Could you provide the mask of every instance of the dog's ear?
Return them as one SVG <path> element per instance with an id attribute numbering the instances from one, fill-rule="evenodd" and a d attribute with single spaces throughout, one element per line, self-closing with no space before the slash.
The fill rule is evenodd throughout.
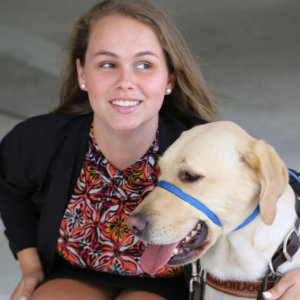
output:
<path id="1" fill-rule="evenodd" d="M 284 191 L 288 182 L 288 171 L 284 163 L 273 148 L 262 140 L 256 140 L 251 151 L 243 156 L 243 161 L 247 163 L 256 173 L 258 177 L 261 186 L 259 203 L 260 207 L 260 214 L 262 219 L 265 224 L 270 225 L 272 224 L 276 215 L 276 203 Z"/>

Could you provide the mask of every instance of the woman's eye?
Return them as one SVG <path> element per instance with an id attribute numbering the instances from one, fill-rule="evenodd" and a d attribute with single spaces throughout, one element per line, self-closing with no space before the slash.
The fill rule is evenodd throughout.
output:
<path id="1" fill-rule="evenodd" d="M 114 68 L 115 66 L 115 64 L 110 62 L 103 62 L 105 63 L 101 63 L 100 66 L 102 68 Z"/>
<path id="2" fill-rule="evenodd" d="M 146 69 L 149 69 L 151 67 L 150 63 L 144 62 L 140 62 L 142 63 L 137 64 L 137 68 L 140 69 L 144 69 L 142 70 Z"/>

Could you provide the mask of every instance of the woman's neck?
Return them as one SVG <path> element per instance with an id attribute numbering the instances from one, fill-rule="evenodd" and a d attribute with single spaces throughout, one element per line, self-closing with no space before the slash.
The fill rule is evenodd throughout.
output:
<path id="1" fill-rule="evenodd" d="M 120 171 L 124 170 L 132 165 L 137 161 L 144 155 L 151 145 L 155 138 L 156 133 L 158 125 L 154 126 L 144 126 L 144 128 L 139 128 L 134 130 L 126 131 L 118 130 L 120 131 L 110 130 L 106 129 L 98 123 L 94 121 L 94 135 L 97 143 L 101 151 L 105 157 L 116 169 Z"/>

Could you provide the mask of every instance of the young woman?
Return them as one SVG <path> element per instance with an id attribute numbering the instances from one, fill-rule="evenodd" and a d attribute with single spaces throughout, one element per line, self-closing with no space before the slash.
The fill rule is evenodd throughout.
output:
<path id="1" fill-rule="evenodd" d="M 164 151 L 182 132 L 192 126 L 219 119 L 219 114 L 215 101 L 207 89 L 186 45 L 173 23 L 160 11 L 152 5 L 142 0 L 112 0 L 99 3 L 81 17 L 75 25 L 70 40 L 68 62 L 61 95 L 61 104 L 54 113 L 29 119 L 15 127 L 2 141 L 0 151 L 0 207 L 11 249 L 19 260 L 23 276 L 12 296 L 11 300 L 68 299 L 120 299 L 188 299 L 188 293 L 182 268 L 163 267 L 154 277 L 145 274 L 138 263 L 145 246 L 127 229 L 126 218 L 156 185 L 159 174 L 157 159 Z M 289 284 L 278 284 L 279 290 L 288 290 Z M 300 275 L 298 269 L 293 277 Z"/>

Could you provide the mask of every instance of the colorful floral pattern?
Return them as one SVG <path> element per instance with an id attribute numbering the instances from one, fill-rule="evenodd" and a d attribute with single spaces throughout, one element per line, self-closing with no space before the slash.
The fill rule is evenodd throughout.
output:
<path id="1" fill-rule="evenodd" d="M 121 275 L 144 276 L 150 276 L 141 269 L 139 262 L 145 246 L 137 237 L 132 234 L 126 225 L 126 218 L 157 184 L 159 169 L 157 164 L 159 143 L 158 135 L 146 154 L 132 166 L 121 172 L 115 169 L 105 158 L 98 147 L 93 134 L 93 127 L 91 127 L 89 139 L 89 146 L 84 160 L 84 164 L 77 182 L 77 185 L 69 202 L 61 223 L 60 232 L 57 247 L 59 254 L 70 263 L 79 267 Z M 167 266 L 159 271 L 155 276 L 176 276 L 182 271 L 181 267 L 171 267 Z"/>

